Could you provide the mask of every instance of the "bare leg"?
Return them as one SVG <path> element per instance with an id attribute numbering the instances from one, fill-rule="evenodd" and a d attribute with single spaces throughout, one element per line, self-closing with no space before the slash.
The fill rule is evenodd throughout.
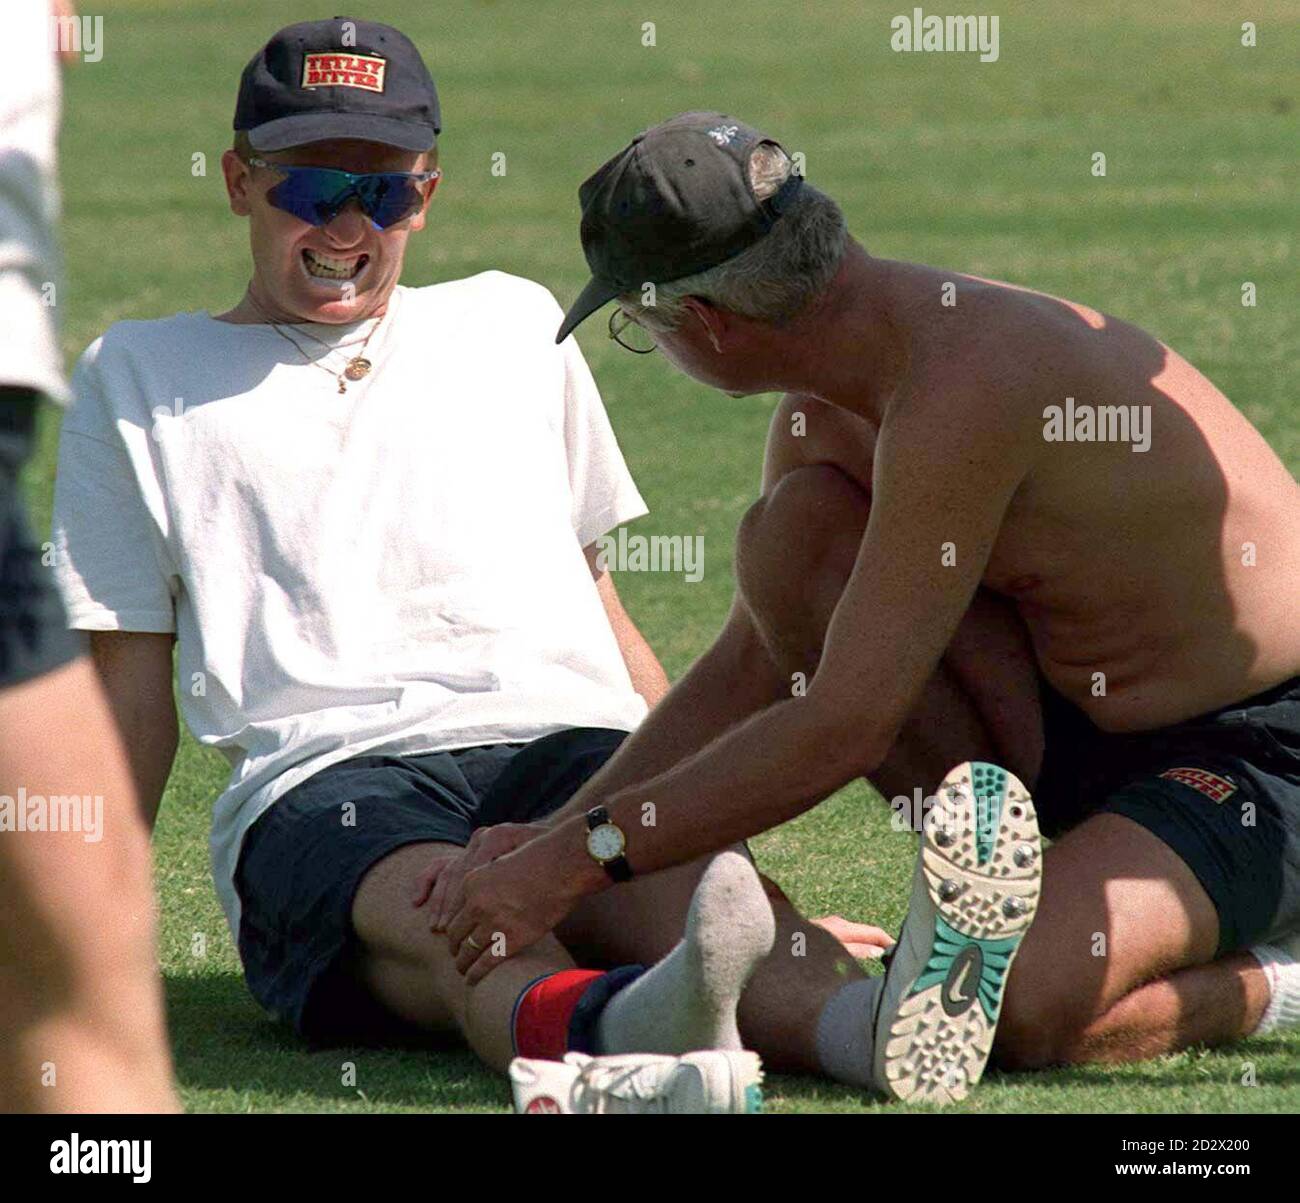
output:
<path id="1" fill-rule="evenodd" d="M 154 943 L 155 924 L 149 848 L 127 762 L 91 662 L 82 657 L 57 670 L 0 692 L 0 792 L 16 799 L 20 786 L 30 795 L 103 795 L 102 839 L 88 842 L 81 831 L 8 831 L 0 833 L 0 1028 L 0 1109 L 24 1111 L 176 1111 Z"/>
<path id="2" fill-rule="evenodd" d="M 425 842 L 400 849 L 377 863 L 364 877 L 354 903 L 352 919 L 363 950 L 354 971 L 362 984 L 398 1015 L 429 1030 L 459 1034 L 488 1065 L 504 1071 L 513 1055 L 511 1016 L 520 994 L 536 979 L 575 966 L 571 956 L 553 934 L 503 962 L 472 988 L 457 970 L 444 934 L 430 932 L 429 902 L 417 910 L 409 904 L 415 886 L 434 857 L 459 853 L 455 845 Z M 770 945 L 771 929 L 752 878 L 741 866 L 750 900 L 747 931 L 736 930 L 731 904 L 736 874 L 721 864 L 722 877 L 713 874 L 711 901 L 697 902 L 691 954 L 662 961 L 683 934 L 696 882 L 689 883 L 680 915 L 656 914 L 653 938 L 639 941 L 637 955 L 614 955 L 596 968 L 636 962 L 655 969 L 613 1001 L 599 1020 L 599 1036 L 607 1052 L 683 1052 L 703 1048 L 736 1046 L 735 1000 L 754 963 Z M 629 921 L 639 928 L 648 916 L 616 906 L 603 911 L 616 931 Z"/>
<path id="3" fill-rule="evenodd" d="M 528 984 L 545 974 L 574 967 L 574 961 L 554 936 L 547 936 L 522 953 L 507 959 L 473 988 L 457 970 L 444 933 L 431 933 L 428 907 L 413 908 L 410 903 L 415 884 L 441 849 L 451 856 L 462 851 L 457 845 L 426 842 L 402 847 L 375 864 L 363 878 L 354 901 L 351 919 L 362 946 L 358 977 L 394 1014 L 432 1031 L 459 1034 L 489 1066 L 504 1072 L 513 1054 L 510 1022 L 515 1002 Z"/>
<path id="4" fill-rule="evenodd" d="M 865 975 L 836 939 L 801 916 L 777 889 L 768 888 L 778 929 L 773 951 L 759 964 L 742 996 L 737 1019 L 746 1046 L 760 1053 L 771 1068 L 815 1072 L 819 1069 L 815 1045 L 817 1021 L 827 1000 L 843 985 Z M 615 887 L 580 905 L 555 933 L 584 965 L 650 964 L 666 955 L 680 937 L 693 892 L 708 862 L 699 861 Z"/>
<path id="5" fill-rule="evenodd" d="M 1061 1059 L 1072 1062 L 1118 1062 L 1146 1059 L 1201 1044 L 1210 1046 L 1234 1042 L 1252 1033 L 1270 1002 L 1268 984 L 1258 961 L 1248 953 L 1234 953 L 1208 964 L 1180 970 L 1164 978 L 1135 989 L 1090 1024 L 1062 1049 Z"/>
<path id="6" fill-rule="evenodd" d="M 1254 957 L 1240 953 L 1213 960 L 1219 936 L 1215 907 L 1187 865 L 1155 835 L 1123 816 L 1103 813 L 1086 821 L 1053 846 L 1045 855 L 1043 893 L 1037 916 L 1011 972 L 995 1053 L 1005 1067 L 1032 1068 L 1060 1062 L 1133 1061 L 1198 1044 L 1217 1044 L 1241 1038 L 1255 1029 L 1268 1003 L 1268 982 Z"/>

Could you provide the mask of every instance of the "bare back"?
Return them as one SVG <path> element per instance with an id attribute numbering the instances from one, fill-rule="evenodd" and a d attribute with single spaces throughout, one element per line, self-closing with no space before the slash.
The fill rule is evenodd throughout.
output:
<path id="1" fill-rule="evenodd" d="M 1024 437 L 1006 453 L 1023 457 L 1025 473 L 1007 508 L 983 578 L 984 586 L 1012 601 L 1025 622 L 1043 675 L 1106 730 L 1141 730 L 1172 723 L 1252 695 L 1300 672 L 1300 487 L 1252 425 L 1210 382 L 1173 351 L 1129 323 L 1036 292 L 916 265 L 897 264 L 894 311 L 909 352 L 907 379 L 885 409 L 881 431 L 921 388 L 933 410 L 950 391 L 953 405 L 1012 404 Z M 867 421 L 841 412 L 798 450 L 800 457 L 835 463 L 860 480 L 876 446 L 876 431 Z M 944 313 L 935 301 L 945 281 L 957 282 L 956 306 Z M 979 489 L 956 468 L 954 487 Z M 777 424 L 773 437 L 792 443 Z"/>

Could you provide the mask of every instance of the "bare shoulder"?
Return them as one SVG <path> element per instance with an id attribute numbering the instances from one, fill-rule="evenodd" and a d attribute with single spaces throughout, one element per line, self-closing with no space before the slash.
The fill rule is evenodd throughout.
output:
<path id="1" fill-rule="evenodd" d="M 968 377 L 972 385 L 991 384 L 1008 397 L 1025 396 L 1061 379 L 1078 380 L 1081 386 L 1107 362 L 1141 359 L 1143 367 L 1155 365 L 1164 349 L 1155 338 L 1128 322 L 1084 304 L 1019 285 L 918 266 L 910 279 L 905 315 L 917 371 L 957 379 Z"/>
<path id="2" fill-rule="evenodd" d="M 881 431 L 881 453 L 902 442 L 926 444 L 959 455 L 978 447 L 1019 445 L 1027 450 L 1041 442 L 1043 391 L 1036 374 L 1002 348 L 991 348 L 976 341 L 946 341 L 944 345 L 916 358 L 884 414 Z"/>
<path id="3" fill-rule="evenodd" d="M 1042 406 L 1058 392 L 1062 378 L 1078 380 L 1080 389 L 1095 369 L 1076 336 L 1078 328 L 1106 320 L 1090 310 L 1079 314 L 1066 303 L 1025 289 L 958 275 L 954 306 L 946 311 L 937 298 L 932 309 L 921 303 L 908 312 L 909 360 L 906 375 L 885 413 L 882 431 L 892 436 L 906 431 L 936 443 L 982 444 L 990 441 L 1041 444 Z"/>
<path id="4" fill-rule="evenodd" d="M 923 523 L 957 499 L 962 515 L 981 512 L 985 498 L 1015 496 L 1041 469 L 1044 448 L 1041 420 L 1021 404 L 1009 403 L 1004 392 L 986 382 L 936 368 L 899 391 L 883 421 L 873 469 L 879 495 L 914 497 L 923 488 L 918 481 L 946 482 L 948 487 L 934 497 L 936 510 L 900 521 Z"/>

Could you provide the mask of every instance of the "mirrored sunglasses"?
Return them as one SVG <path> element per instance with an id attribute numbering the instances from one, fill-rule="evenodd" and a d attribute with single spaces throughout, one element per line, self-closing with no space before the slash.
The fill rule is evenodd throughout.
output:
<path id="1" fill-rule="evenodd" d="M 441 178 L 438 170 L 414 173 L 399 172 L 353 173 L 337 169 L 274 163 L 258 158 L 249 158 L 250 166 L 269 168 L 287 177 L 267 192 L 267 200 L 276 207 L 314 226 L 322 226 L 333 220 L 353 197 L 377 229 L 385 229 L 416 213 L 424 202 L 423 184 Z"/>

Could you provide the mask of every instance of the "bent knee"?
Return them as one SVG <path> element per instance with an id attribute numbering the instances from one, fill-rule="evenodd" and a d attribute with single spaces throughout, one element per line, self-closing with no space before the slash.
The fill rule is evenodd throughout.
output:
<path id="1" fill-rule="evenodd" d="M 842 537 L 846 531 L 853 532 L 859 541 L 869 515 L 870 495 L 852 478 L 833 464 L 819 463 L 795 468 L 784 475 L 747 511 L 741 525 L 741 538 L 778 539 L 788 548 L 788 536 L 797 533 L 804 538 L 820 535 L 834 539 Z"/>
<path id="2" fill-rule="evenodd" d="M 1088 991 L 1076 988 L 1079 983 L 1070 981 L 1068 973 L 1052 974 L 1050 980 L 1030 980 L 1013 969 L 998 1022 L 993 1049 L 994 1061 L 1005 1070 L 1036 1070 L 1077 1061 L 1084 1035 L 1099 1017 L 1089 1005 Z"/>
<path id="3" fill-rule="evenodd" d="M 743 516 L 737 536 L 736 571 L 740 590 L 761 628 L 771 631 L 807 628 L 819 636 L 835 605 L 855 561 L 870 511 L 870 496 L 846 474 L 828 463 L 792 469 Z"/>
<path id="4" fill-rule="evenodd" d="M 1065 1033 L 1060 1030 L 1059 1017 L 1047 1006 L 1015 1005 L 1010 994 L 1004 1002 L 993 1045 L 993 1057 L 1001 1069 L 1018 1071 L 1042 1069 L 1064 1062 L 1068 1043 Z"/>

